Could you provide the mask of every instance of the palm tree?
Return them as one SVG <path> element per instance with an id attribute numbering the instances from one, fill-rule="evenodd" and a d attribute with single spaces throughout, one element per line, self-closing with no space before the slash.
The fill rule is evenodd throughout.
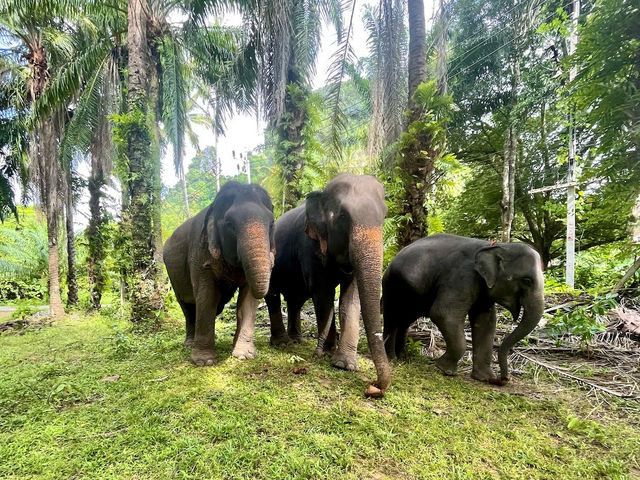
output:
<path id="1" fill-rule="evenodd" d="M 54 317 L 60 317 L 65 313 L 60 293 L 58 238 L 61 208 L 60 195 L 63 191 L 63 181 L 58 154 L 57 140 L 61 129 L 62 117 L 60 108 L 54 109 L 41 116 L 33 115 L 34 106 L 50 83 L 51 75 L 51 63 L 56 60 L 64 43 L 47 42 L 52 39 L 60 40 L 61 36 L 52 13 L 46 11 L 33 0 L 21 2 L 5 1 L 0 6 L 0 23 L 3 37 L 13 40 L 14 59 L 21 53 L 27 61 L 26 68 L 27 77 L 22 97 L 15 99 L 17 109 L 31 108 L 29 156 L 30 162 L 30 177 L 35 186 L 41 207 L 45 214 L 47 225 L 49 264 L 49 294 L 50 310 Z"/>

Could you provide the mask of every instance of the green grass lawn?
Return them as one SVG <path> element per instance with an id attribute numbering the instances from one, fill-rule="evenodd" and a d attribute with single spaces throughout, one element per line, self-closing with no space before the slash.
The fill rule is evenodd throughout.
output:
<path id="1" fill-rule="evenodd" d="M 183 328 L 177 313 L 160 333 L 140 337 L 128 331 L 127 324 L 113 316 L 71 317 L 50 327 L 0 337 L 0 478 L 128 478 L 249 478 L 434 478 L 631 478 L 640 473 L 640 431 L 636 419 L 624 418 L 621 412 L 611 408 L 594 410 L 581 392 L 540 380 L 536 385 L 528 374 L 502 389 L 472 381 L 466 373 L 454 378 L 442 377 L 426 357 L 394 365 L 393 387 L 382 400 L 364 399 L 363 391 L 374 374 L 372 362 L 361 356 L 359 373 L 343 372 L 332 368 L 326 359 L 312 359 L 313 340 L 283 350 L 268 347 L 268 328 L 257 328 L 258 359 L 241 362 L 230 357 L 234 323 L 218 321 L 218 365 L 202 370 L 189 364 L 189 351 L 182 346 Z M 294 375 L 294 366 L 307 366 L 307 375 Z M 117 382 L 101 380 L 119 374 Z"/>

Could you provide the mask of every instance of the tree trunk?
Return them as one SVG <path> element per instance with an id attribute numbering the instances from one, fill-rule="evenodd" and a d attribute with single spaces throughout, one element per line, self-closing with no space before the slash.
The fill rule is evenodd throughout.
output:
<path id="1" fill-rule="evenodd" d="M 446 95 L 448 90 L 446 54 L 447 44 L 447 21 L 445 4 L 444 0 L 439 0 L 439 7 L 438 36 L 437 59 L 436 72 L 438 91 L 440 95 Z"/>
<path id="2" fill-rule="evenodd" d="M 410 110 L 414 110 L 411 105 L 413 95 L 420 83 L 426 81 L 427 61 L 426 55 L 427 51 L 424 6 L 423 0 L 408 0 L 409 34 L 408 75 L 408 94 Z"/>
<path id="3" fill-rule="evenodd" d="M 512 58 L 513 74 L 511 84 L 511 105 L 508 116 L 508 125 L 505 135 L 503 158 L 503 180 L 502 184 L 501 217 L 502 232 L 501 237 L 501 242 L 510 242 L 512 226 L 515 215 L 515 182 L 516 162 L 518 143 L 518 135 L 514 115 L 514 108 L 518 101 L 517 94 L 517 89 L 520 83 L 520 70 L 518 54 L 517 51 Z"/>
<path id="4" fill-rule="evenodd" d="M 501 207 L 502 214 L 501 219 L 502 225 L 501 242 L 510 242 L 512 225 L 514 217 L 514 202 L 515 194 L 514 190 L 515 174 L 516 152 L 517 146 L 514 126 L 510 125 L 505 133 L 505 138 L 503 158 L 502 194 Z"/>
<path id="5" fill-rule="evenodd" d="M 68 295 L 67 300 L 67 306 L 75 306 L 78 302 L 78 289 L 76 271 L 76 261 L 75 238 L 73 220 L 73 201 L 72 176 L 70 171 L 67 171 L 66 176 L 65 200 L 66 224 L 67 248 L 67 261 L 68 265 L 67 280 Z"/>
<path id="6" fill-rule="evenodd" d="M 281 160 L 282 174 L 284 185 L 284 203 L 285 211 L 296 207 L 302 198 L 302 193 L 300 189 L 300 177 L 304 164 L 302 155 L 304 150 L 302 131 L 306 117 L 306 110 L 304 104 L 305 94 L 301 85 L 293 83 L 293 88 L 287 92 L 283 117 L 287 119 L 282 127 L 282 134 L 279 139 L 283 153 Z M 290 91 L 301 89 L 298 96 Z"/>
<path id="7" fill-rule="evenodd" d="M 148 60 L 147 29 L 149 7 L 146 0 L 128 0 L 128 30 L 127 41 L 129 53 L 129 78 L 128 107 L 127 154 L 129 162 L 129 190 L 131 195 L 130 214 L 131 250 L 132 265 L 131 296 L 132 303 L 131 320 L 140 328 L 156 327 L 159 319 L 158 312 L 164 309 L 163 297 L 158 284 L 157 243 L 157 223 L 155 219 L 157 207 L 156 187 L 158 166 L 154 164 L 154 157 L 152 153 L 152 139 L 153 133 L 149 125 L 149 79 L 150 69 Z"/>
<path id="8" fill-rule="evenodd" d="M 190 211 L 188 193 L 185 175 L 184 168 L 182 164 L 180 167 L 180 181 L 182 189 L 186 218 L 190 218 Z"/>
<path id="9" fill-rule="evenodd" d="M 59 198 L 61 174 L 58 152 L 54 113 L 44 118 L 38 120 L 33 130 L 33 137 L 29 147 L 29 154 L 32 165 L 32 179 L 36 185 L 41 207 L 45 215 L 47 223 L 49 286 L 49 297 L 50 311 L 54 318 L 59 318 L 65 314 L 60 292 L 58 238 L 58 224 L 61 203 Z M 46 53 L 43 46 L 37 41 L 30 45 L 31 49 L 27 57 L 28 65 L 31 75 L 28 86 L 29 99 L 32 103 L 39 97 L 46 86 L 50 77 Z"/>
<path id="10" fill-rule="evenodd" d="M 403 213 L 397 233 L 397 246 L 401 248 L 420 238 L 427 236 L 427 210 L 425 206 L 426 196 L 431 184 L 435 160 L 437 153 L 433 147 L 433 139 L 430 133 L 420 129 L 414 133 L 410 146 L 401 152 L 401 167 L 404 186 L 402 199 Z M 426 34 L 424 12 L 424 5 L 422 0 L 408 0 L 409 24 L 409 51 L 408 62 L 409 78 L 408 82 L 409 98 L 409 119 L 412 123 L 420 118 L 420 108 L 413 103 L 413 95 L 420 84 L 426 81 Z"/>
<path id="11" fill-rule="evenodd" d="M 102 269 L 104 258 L 104 247 L 102 231 L 102 211 L 100 203 L 101 189 L 104 184 L 104 179 L 99 164 L 100 160 L 97 156 L 97 152 L 92 151 L 92 171 L 88 183 L 88 188 L 90 196 L 89 201 L 90 217 L 87 229 L 88 251 L 88 274 L 91 305 L 94 310 L 99 310 L 101 307 L 101 299 L 104 286 L 104 279 Z"/>
<path id="12" fill-rule="evenodd" d="M 49 299 L 50 311 L 55 318 L 63 316 L 65 312 L 60 293 L 59 264 L 58 237 L 59 232 L 58 227 L 58 215 L 47 215 L 47 226 L 48 248 L 49 262 L 48 266 L 49 276 Z"/>

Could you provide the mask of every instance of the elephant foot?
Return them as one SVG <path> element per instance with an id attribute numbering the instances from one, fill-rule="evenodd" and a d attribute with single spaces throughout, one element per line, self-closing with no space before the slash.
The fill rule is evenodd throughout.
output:
<path id="1" fill-rule="evenodd" d="M 503 375 L 499 378 L 494 378 L 487 380 L 490 384 L 499 386 L 503 386 L 509 382 L 513 378 L 508 374 L 504 375 Z"/>
<path id="2" fill-rule="evenodd" d="M 293 344 L 298 344 L 302 343 L 302 335 L 300 334 L 289 334 L 290 343 Z"/>
<path id="3" fill-rule="evenodd" d="M 441 358 L 437 359 L 435 363 L 436 367 L 440 369 L 445 375 L 450 376 L 455 376 L 457 373 L 457 362 L 453 362 L 449 360 L 445 359 Z"/>
<path id="4" fill-rule="evenodd" d="M 350 371 L 357 371 L 359 370 L 357 358 L 357 354 L 348 355 L 343 353 L 337 350 L 333 355 L 331 362 L 333 366 L 342 369 Z"/>
<path id="5" fill-rule="evenodd" d="M 319 358 L 320 358 L 326 355 L 331 354 L 335 351 L 335 344 L 326 344 L 322 345 L 318 345 L 316 349 L 315 350 L 314 355 Z"/>
<path id="6" fill-rule="evenodd" d="M 270 345 L 276 347 L 290 345 L 291 341 L 289 337 L 285 332 L 284 334 L 276 336 L 271 335 L 270 341 Z"/>
<path id="7" fill-rule="evenodd" d="M 232 352 L 232 356 L 240 360 L 244 360 L 251 359 L 255 358 L 257 354 L 257 350 L 253 344 L 254 343 L 244 343 L 242 344 L 237 344 L 234 348 Z"/>
<path id="8" fill-rule="evenodd" d="M 189 348 L 193 347 L 194 343 L 194 338 L 186 338 L 183 344 L 184 346 Z"/>
<path id="9" fill-rule="evenodd" d="M 216 360 L 216 356 L 212 349 L 192 348 L 191 356 L 191 360 L 195 365 L 200 367 L 209 366 L 213 366 Z"/>
<path id="10" fill-rule="evenodd" d="M 483 382 L 490 382 L 495 381 L 496 378 L 493 372 L 489 369 L 473 369 L 471 375 L 473 379 Z"/>

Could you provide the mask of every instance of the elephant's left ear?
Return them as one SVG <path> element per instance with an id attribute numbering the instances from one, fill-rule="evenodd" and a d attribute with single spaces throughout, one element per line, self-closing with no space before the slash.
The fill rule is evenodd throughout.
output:
<path id="1" fill-rule="evenodd" d="M 327 248 L 327 228 L 323 203 L 323 196 L 322 192 L 314 191 L 307 196 L 306 203 L 306 233 L 310 238 L 319 242 L 321 254 L 326 256 Z"/>
<path id="2" fill-rule="evenodd" d="M 215 228 L 215 220 L 213 214 L 213 205 L 209 207 L 209 208 L 205 217 L 201 236 L 202 242 L 206 244 L 209 252 L 213 258 L 217 260 L 220 257 L 221 253 L 219 242 L 216 235 Z"/>
<path id="3" fill-rule="evenodd" d="M 497 280 L 498 274 L 501 267 L 502 258 L 500 246 L 495 245 L 482 248 L 475 255 L 474 269 L 482 276 L 489 288 L 493 288 Z"/>

